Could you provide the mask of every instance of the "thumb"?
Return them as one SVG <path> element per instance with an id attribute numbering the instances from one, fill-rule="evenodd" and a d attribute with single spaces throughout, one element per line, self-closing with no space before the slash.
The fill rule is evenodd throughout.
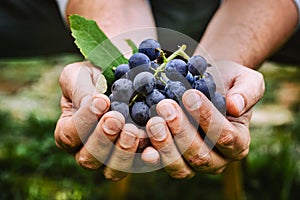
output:
<path id="1" fill-rule="evenodd" d="M 263 96 L 265 89 L 265 85 L 263 75 L 260 73 L 251 69 L 245 67 L 241 67 L 237 75 L 233 80 L 232 87 L 227 91 L 226 100 L 226 109 L 228 114 L 237 117 L 242 115 L 254 106 Z"/>

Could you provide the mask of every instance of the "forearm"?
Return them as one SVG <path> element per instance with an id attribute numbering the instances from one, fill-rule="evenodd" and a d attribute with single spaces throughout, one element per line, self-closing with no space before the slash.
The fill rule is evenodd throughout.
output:
<path id="1" fill-rule="evenodd" d="M 283 44 L 292 34 L 297 24 L 298 16 L 297 8 L 292 0 L 225 0 L 213 18 L 206 31 L 199 45 L 214 59 L 221 60 L 230 60 L 251 68 L 258 68 L 263 61 Z"/>
<path id="2" fill-rule="evenodd" d="M 69 0 L 66 10 L 66 15 L 77 14 L 81 15 L 87 18 L 95 20 L 100 28 L 102 29 L 109 38 L 118 37 L 123 34 L 124 40 L 129 38 L 137 44 L 146 36 L 156 38 L 154 29 L 146 29 L 144 28 L 155 27 L 155 25 L 151 11 L 147 1 L 145 0 L 132 0 L 128 1 L 120 0 L 109 0 L 111 1 L 103 0 Z M 133 34 L 135 29 L 139 29 L 140 30 L 145 29 L 143 34 L 137 30 L 137 34 Z M 130 35 L 128 35 L 128 31 L 130 31 Z"/>

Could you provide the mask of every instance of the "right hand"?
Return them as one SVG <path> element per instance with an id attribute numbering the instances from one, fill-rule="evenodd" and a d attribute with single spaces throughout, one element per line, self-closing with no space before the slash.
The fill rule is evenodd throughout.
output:
<path id="1" fill-rule="evenodd" d="M 61 107 L 62 113 L 57 123 L 55 133 L 55 142 L 58 147 L 74 155 L 77 162 L 80 166 L 90 169 L 95 169 L 104 168 L 103 172 L 105 177 L 114 181 L 120 180 L 127 176 L 128 172 L 131 168 L 134 160 L 135 153 L 139 147 L 139 138 L 146 134 L 144 131 L 131 124 L 125 124 L 125 118 L 118 112 L 112 111 L 108 112 L 110 105 L 109 99 L 106 95 L 100 94 L 96 91 L 95 84 L 98 77 L 101 71 L 87 62 L 81 62 L 68 65 L 64 69 L 60 77 L 60 85 L 62 90 Z M 111 151 L 114 151 L 109 158 Z M 110 166 L 118 166 L 116 167 L 108 167 Z"/>

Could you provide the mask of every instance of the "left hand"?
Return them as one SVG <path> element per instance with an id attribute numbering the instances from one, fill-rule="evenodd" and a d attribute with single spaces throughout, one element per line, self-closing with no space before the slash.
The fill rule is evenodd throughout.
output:
<path id="1" fill-rule="evenodd" d="M 223 116 L 205 96 L 200 92 L 192 89 L 185 92 L 182 99 L 185 108 L 192 117 L 199 125 L 212 143 L 214 147 L 210 147 L 201 137 L 196 128 L 190 121 L 181 108 L 175 101 L 169 99 L 161 101 L 157 106 L 157 111 L 160 117 L 151 118 L 147 125 L 147 132 L 154 149 L 152 149 L 153 156 L 157 150 L 165 170 L 171 177 L 180 179 L 192 177 L 196 172 L 207 173 L 221 173 L 230 161 L 243 159 L 249 152 L 250 139 L 249 128 L 252 110 L 251 109 L 259 100 L 264 95 L 264 80 L 261 74 L 248 68 L 233 62 L 227 61 L 217 62 L 218 68 L 223 80 L 226 100 L 227 116 Z M 147 158 L 143 160 L 147 163 Z"/>

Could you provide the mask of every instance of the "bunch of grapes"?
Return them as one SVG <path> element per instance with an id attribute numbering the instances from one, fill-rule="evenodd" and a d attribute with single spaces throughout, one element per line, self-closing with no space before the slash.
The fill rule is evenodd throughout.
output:
<path id="1" fill-rule="evenodd" d="M 161 49 L 160 45 L 156 40 L 150 39 L 143 40 L 138 48 L 138 53 L 134 53 L 129 59 L 127 64 L 122 64 L 116 67 L 115 72 L 115 76 L 116 80 L 111 87 L 111 93 L 110 97 L 111 103 L 111 110 L 118 111 L 123 114 L 127 121 L 134 122 L 140 126 L 145 126 L 148 120 L 153 116 L 157 115 L 156 110 L 156 105 L 162 100 L 167 98 L 172 99 L 181 104 L 182 97 L 185 91 L 192 88 L 201 91 L 215 106 L 221 113 L 225 114 L 226 110 L 225 99 L 220 93 L 216 92 L 216 85 L 212 75 L 207 72 L 207 67 L 211 66 L 204 57 L 197 55 L 190 57 L 184 52 L 185 46 L 181 46 L 178 50 L 167 57 L 167 53 Z"/>

